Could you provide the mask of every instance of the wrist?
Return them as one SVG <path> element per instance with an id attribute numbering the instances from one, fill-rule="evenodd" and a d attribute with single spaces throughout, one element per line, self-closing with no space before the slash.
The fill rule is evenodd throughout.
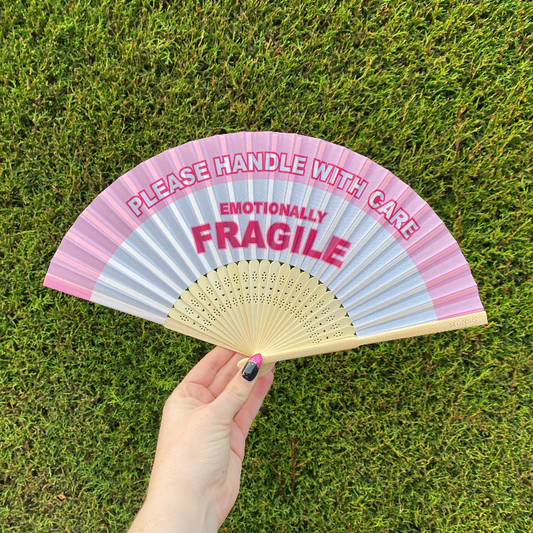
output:
<path id="1" fill-rule="evenodd" d="M 164 495 L 154 495 L 149 493 L 128 533 L 216 533 L 219 526 L 216 519 L 209 510 L 197 505 L 187 496 L 180 497 L 175 495 L 170 498 Z"/>

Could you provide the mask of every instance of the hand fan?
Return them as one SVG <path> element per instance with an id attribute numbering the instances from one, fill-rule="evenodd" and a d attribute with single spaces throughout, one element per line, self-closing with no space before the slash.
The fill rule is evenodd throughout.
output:
<path id="1" fill-rule="evenodd" d="M 249 357 L 258 352 L 263 354 L 263 374 L 278 360 L 355 348 L 365 344 L 485 324 L 486 318 L 471 271 L 455 240 L 435 213 L 408 185 L 368 158 L 329 142 L 293 134 L 266 132 L 244 132 L 201 139 L 168 150 L 144 162 L 115 181 L 89 205 L 66 234 L 49 267 L 44 284 L 49 287 L 159 323 L 168 328 L 238 352 Z"/>

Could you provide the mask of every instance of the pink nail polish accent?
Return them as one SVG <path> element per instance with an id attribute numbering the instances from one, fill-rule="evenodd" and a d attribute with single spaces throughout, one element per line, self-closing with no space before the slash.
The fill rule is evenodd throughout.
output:
<path id="1" fill-rule="evenodd" d="M 257 353 L 248 360 L 249 361 L 251 361 L 257 364 L 257 367 L 260 368 L 262 363 L 262 355 L 259 353 Z"/>
<path id="2" fill-rule="evenodd" d="M 242 376 L 245 380 L 250 382 L 254 380 L 257 376 L 262 362 L 262 354 L 256 354 L 252 357 L 248 359 L 242 371 Z"/>

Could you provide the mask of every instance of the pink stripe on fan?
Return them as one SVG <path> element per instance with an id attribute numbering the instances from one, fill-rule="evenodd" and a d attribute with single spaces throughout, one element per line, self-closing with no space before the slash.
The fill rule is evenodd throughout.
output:
<path id="1" fill-rule="evenodd" d="M 477 291 L 477 287 L 470 273 L 470 271 L 467 266 L 466 271 L 464 268 L 458 269 L 459 271 L 455 277 L 450 276 L 442 282 L 439 281 L 444 277 L 437 278 L 431 282 L 428 291 L 432 299 L 435 303 L 445 301 L 447 301 L 446 298 L 453 299 L 456 293 L 473 288 L 473 290 Z"/>
<path id="2" fill-rule="evenodd" d="M 105 234 L 115 243 L 119 245 L 125 240 L 111 230 L 110 227 L 96 217 L 93 213 L 86 210 L 84 213 L 84 217 L 92 224 Z"/>
<path id="3" fill-rule="evenodd" d="M 449 234 L 444 224 L 441 223 L 436 225 L 427 235 L 408 247 L 407 251 L 410 258 L 418 265 L 423 268 L 424 262 L 430 262 L 439 261 L 442 257 L 455 252 L 457 248 L 457 243 Z"/>
<path id="4" fill-rule="evenodd" d="M 57 257 L 68 258 L 75 261 L 79 265 L 85 265 L 94 272 L 94 277 L 98 278 L 100 272 L 102 271 L 106 264 L 107 260 L 105 255 L 99 257 L 92 251 L 87 249 L 85 246 L 87 242 L 76 235 L 75 237 L 79 243 L 74 242 L 71 238 L 74 234 L 74 233 L 66 238 L 64 238 L 56 254 Z"/>
<path id="5" fill-rule="evenodd" d="M 477 295 L 471 295 L 460 302 L 453 302 L 445 305 L 439 306 L 435 309 L 437 313 L 438 320 L 444 320 L 449 318 L 460 317 L 466 315 L 485 311 Z"/>
<path id="6" fill-rule="evenodd" d="M 473 285 L 463 289 L 433 301 L 434 309 L 438 320 L 479 312 L 483 311 L 483 307 L 479 298 L 478 293 L 477 286 Z"/>
<path id="7" fill-rule="evenodd" d="M 58 252 L 55 257 L 61 263 L 63 263 L 72 267 L 76 270 L 88 275 L 96 281 L 100 275 L 100 271 L 101 270 L 97 271 L 86 266 L 66 256 L 62 253 Z"/>
<path id="8" fill-rule="evenodd" d="M 90 289 L 79 285 L 70 280 L 66 281 L 60 272 L 58 277 L 53 273 L 58 268 L 53 268 L 52 264 L 45 278 L 44 286 L 79 297 L 83 299 L 90 300 L 90 299 L 94 285 Z"/>
<path id="9" fill-rule="evenodd" d="M 110 257 L 105 251 L 103 251 L 98 247 L 91 244 L 86 241 L 81 237 L 77 235 L 75 231 L 71 230 L 75 228 L 73 227 L 66 236 L 63 240 L 58 252 L 62 251 L 63 246 L 63 242 L 65 242 L 65 246 L 68 246 L 69 239 L 78 244 L 83 248 L 92 253 L 98 258 L 102 260 L 106 264 Z"/>

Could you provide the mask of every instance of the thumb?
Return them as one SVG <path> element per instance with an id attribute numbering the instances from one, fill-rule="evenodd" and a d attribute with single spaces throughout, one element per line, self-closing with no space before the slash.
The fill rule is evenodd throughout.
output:
<path id="1" fill-rule="evenodd" d="M 257 377 L 262 361 L 262 354 L 256 354 L 248 360 L 243 369 L 236 374 L 226 387 L 212 403 L 211 405 L 215 412 L 217 417 L 225 422 L 230 423 L 238 412 L 246 402 L 250 396 L 257 382 Z"/>

